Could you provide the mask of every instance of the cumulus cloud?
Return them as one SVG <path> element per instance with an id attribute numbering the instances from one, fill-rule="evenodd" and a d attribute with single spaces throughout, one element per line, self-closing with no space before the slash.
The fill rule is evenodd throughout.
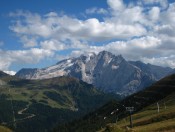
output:
<path id="1" fill-rule="evenodd" d="M 166 67 L 174 67 L 175 65 L 175 60 L 174 62 L 175 58 L 175 55 L 171 55 L 171 56 L 158 57 L 146 58 L 142 58 L 143 61 L 147 63 L 159 65 Z"/>
<path id="2" fill-rule="evenodd" d="M 25 48 L 32 47 L 34 47 L 38 45 L 37 42 L 36 38 L 35 37 L 29 38 L 27 37 L 29 36 L 27 36 L 23 35 L 25 36 L 20 36 L 20 38 L 21 44 L 22 42 Z"/>
<path id="3" fill-rule="evenodd" d="M 14 71 L 2 71 L 10 75 L 15 75 L 17 73 Z"/>
<path id="4" fill-rule="evenodd" d="M 149 12 L 150 19 L 154 21 L 158 20 L 159 18 L 160 12 L 160 8 L 158 7 L 153 7 Z"/>
<path id="5" fill-rule="evenodd" d="M 4 71 L 8 71 L 9 66 L 14 63 L 23 64 L 34 64 L 39 62 L 43 59 L 48 58 L 46 57 L 51 57 L 55 54 L 51 51 L 49 50 L 34 48 L 29 49 L 31 50 L 12 50 L 14 51 L 10 50 L 6 51 L 0 50 L 0 69 Z"/>
<path id="6" fill-rule="evenodd" d="M 155 4 L 159 5 L 164 9 L 166 9 L 167 8 L 169 4 L 168 5 L 168 0 L 143 0 L 144 3 L 150 5 L 154 5 Z"/>
<path id="7" fill-rule="evenodd" d="M 111 52 L 117 55 L 122 54 L 124 58 L 125 58 L 128 60 L 140 60 L 146 63 L 150 63 L 156 65 L 167 66 L 175 68 L 175 61 L 174 49 L 175 47 L 168 50 L 164 49 L 166 48 L 161 46 L 164 46 L 164 44 L 160 38 L 157 38 L 153 36 L 147 36 L 143 37 L 137 38 L 131 40 L 125 41 L 118 41 L 112 42 L 108 44 L 101 46 L 91 46 L 87 49 L 76 50 L 71 53 L 71 56 L 78 56 L 87 52 L 93 52 L 97 53 L 103 50 L 106 50 Z"/>
<path id="8" fill-rule="evenodd" d="M 158 51 L 158 47 L 162 45 L 161 40 L 152 36 L 145 36 L 147 37 L 136 38 L 131 40 L 125 41 L 118 41 L 112 42 L 104 46 L 91 46 L 90 49 L 91 52 L 98 52 L 102 50 L 107 50 L 112 52 L 117 55 L 117 54 L 121 54 L 126 58 L 130 60 L 141 60 L 144 56 L 149 57 L 156 56 L 158 54 L 162 54 L 161 52 L 163 51 L 159 50 Z M 88 50 L 84 49 L 87 52 L 89 49 Z"/>
<path id="9" fill-rule="evenodd" d="M 43 41 L 40 43 L 42 48 L 44 49 L 53 50 L 60 51 L 58 50 L 63 50 L 67 48 L 65 44 L 60 42 L 56 40 L 46 40 L 44 41 Z"/>
<path id="10" fill-rule="evenodd" d="M 145 34 L 146 32 L 145 28 L 140 24 L 138 23 L 131 24 L 127 23 L 120 23 L 118 19 L 118 23 L 113 21 L 109 21 L 107 20 L 102 22 L 100 21 L 96 18 L 90 18 L 86 20 L 81 20 L 64 15 L 62 16 L 57 16 L 56 13 L 53 15 L 48 15 L 40 16 L 37 14 L 33 14 L 33 17 L 31 13 L 26 13 L 20 21 L 16 21 L 16 23 L 10 27 L 11 30 L 19 35 L 29 35 L 32 39 L 32 36 L 36 36 L 45 38 L 46 39 L 53 38 L 58 40 L 58 39 L 63 41 L 67 39 L 73 39 L 91 41 L 99 41 L 108 40 L 116 38 L 126 38 L 135 36 L 139 36 Z M 34 41 L 31 45 L 35 45 Z"/>
<path id="11" fill-rule="evenodd" d="M 51 35 L 52 31 L 51 27 L 49 26 L 51 26 L 49 22 L 49 20 L 51 21 L 50 19 L 46 22 L 42 20 L 41 16 L 38 14 L 33 14 L 29 12 L 24 12 L 18 11 L 15 15 L 15 13 L 12 14 L 11 12 L 10 16 L 16 17 L 17 19 L 16 23 L 14 25 L 10 26 L 10 29 L 19 35 L 28 35 L 30 34 L 32 36 L 36 35 L 44 37 L 49 37 L 47 36 Z M 19 21 L 20 20 L 22 21 Z"/>
<path id="12" fill-rule="evenodd" d="M 32 63 L 36 63 L 45 58 L 55 55 L 56 58 L 65 58 L 65 56 L 59 55 L 57 51 L 72 50 L 66 57 L 71 56 L 76 56 L 86 52 L 95 52 L 97 53 L 102 50 L 107 50 L 112 52 L 115 54 L 122 54 L 127 60 L 140 60 L 154 64 L 165 66 L 175 67 L 175 63 L 174 58 L 175 54 L 173 50 L 175 47 L 175 38 L 174 40 L 175 32 L 175 3 L 170 3 L 166 0 L 140 0 L 139 2 L 126 4 L 123 0 L 107 0 L 108 9 L 92 7 L 84 11 L 87 15 L 96 14 L 101 15 L 101 19 L 88 17 L 87 19 L 81 19 L 64 14 L 60 14 L 56 12 L 52 12 L 42 15 L 35 13 L 20 11 L 14 13 L 10 13 L 10 15 L 13 19 L 13 23 L 10 27 L 10 30 L 16 34 L 24 48 L 30 48 L 29 50 L 13 51 L 0 51 L 2 62 L 1 60 L 0 67 L 2 69 L 6 69 L 13 63 L 17 62 Z M 100 43 L 99 45 L 95 43 Z M 35 60 L 32 58 L 35 57 Z"/>
<path id="13" fill-rule="evenodd" d="M 126 8 L 125 7 L 123 0 L 107 0 L 107 2 L 111 9 L 115 11 L 122 11 Z"/>

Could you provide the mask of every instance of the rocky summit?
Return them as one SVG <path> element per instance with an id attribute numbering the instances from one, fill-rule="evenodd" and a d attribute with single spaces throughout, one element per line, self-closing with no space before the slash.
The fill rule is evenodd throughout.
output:
<path id="1" fill-rule="evenodd" d="M 28 79 L 44 79 L 56 77 L 61 76 L 71 76 L 77 78 L 86 82 L 94 85 L 98 88 L 106 92 L 113 92 L 119 94 L 128 95 L 136 92 L 150 85 L 154 82 L 162 78 L 170 73 L 171 73 L 172 69 L 170 68 L 166 68 L 149 64 L 145 64 L 145 63 L 139 61 L 135 62 L 131 61 L 126 61 L 121 55 L 117 55 L 117 56 L 111 53 L 106 51 L 101 51 L 103 52 L 97 53 L 99 54 L 91 53 L 84 54 L 79 57 L 66 59 L 59 62 L 55 65 L 46 68 L 40 69 L 22 69 L 15 75 L 21 78 Z"/>

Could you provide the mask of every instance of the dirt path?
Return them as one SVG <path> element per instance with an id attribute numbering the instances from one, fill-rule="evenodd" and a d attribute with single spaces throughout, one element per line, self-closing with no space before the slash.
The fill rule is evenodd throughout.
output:
<path id="1" fill-rule="evenodd" d="M 25 114 L 29 114 L 30 115 L 26 117 L 21 119 L 16 119 L 16 121 L 22 121 L 23 120 L 32 118 L 36 116 L 35 114 L 28 113 L 24 113 L 29 107 L 30 105 L 27 106 L 27 107 L 18 111 L 18 114 L 21 115 Z"/>

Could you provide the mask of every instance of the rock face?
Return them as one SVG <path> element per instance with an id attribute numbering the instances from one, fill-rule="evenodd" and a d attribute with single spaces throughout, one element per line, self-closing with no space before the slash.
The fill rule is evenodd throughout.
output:
<path id="1" fill-rule="evenodd" d="M 47 68 L 41 69 L 22 69 L 15 75 L 21 78 L 32 79 L 43 79 L 56 77 L 61 76 L 72 76 L 94 85 L 98 88 L 103 90 L 104 91 L 109 92 L 113 92 L 128 95 L 126 94 L 131 94 L 140 90 L 150 85 L 155 81 L 167 75 L 173 69 L 169 68 L 165 68 L 161 67 L 157 68 L 158 66 L 151 65 L 142 63 L 143 62 L 129 62 L 127 61 L 120 55 L 117 56 L 111 53 L 106 51 L 103 51 L 98 54 L 92 53 L 91 53 L 84 55 L 79 56 L 81 57 L 67 59 L 59 62 L 55 65 Z"/>
<path id="2" fill-rule="evenodd" d="M 30 79 L 34 79 L 31 77 L 35 76 L 35 74 L 40 70 L 38 69 L 34 68 L 36 69 L 30 69 L 25 68 L 21 69 L 21 70 L 17 72 L 15 76 L 18 76 L 19 78 Z"/>
<path id="3" fill-rule="evenodd" d="M 173 69 L 168 67 L 165 67 L 157 66 L 147 63 L 149 64 L 146 64 L 140 61 L 134 61 L 136 62 L 132 61 L 130 61 L 128 62 L 138 67 L 147 74 L 148 74 L 155 78 L 155 80 L 159 80 L 166 76 L 171 72 L 173 71 Z"/>

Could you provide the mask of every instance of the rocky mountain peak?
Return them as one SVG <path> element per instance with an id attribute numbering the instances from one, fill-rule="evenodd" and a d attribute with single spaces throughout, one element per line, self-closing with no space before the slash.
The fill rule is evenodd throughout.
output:
<path id="1" fill-rule="evenodd" d="M 15 75 L 22 78 L 31 79 L 43 79 L 56 77 L 63 76 L 71 76 L 77 78 L 86 82 L 94 85 L 98 88 L 103 90 L 107 92 L 112 92 L 124 94 L 130 94 L 136 92 L 141 89 L 150 85 L 155 81 L 169 74 L 172 69 L 170 67 L 169 69 L 158 66 L 150 65 L 137 61 L 138 62 L 131 61 L 127 61 L 121 56 L 123 55 L 117 55 L 117 56 L 107 51 L 102 51 L 97 54 L 93 53 L 86 53 L 76 58 L 70 58 L 59 62 L 55 65 L 46 68 L 40 69 L 22 69 Z"/>
<path id="2" fill-rule="evenodd" d="M 117 65 L 121 63 L 121 62 L 125 60 L 122 56 L 123 55 L 117 55 L 117 56 L 107 51 L 102 51 L 100 52 L 99 52 L 98 56 L 98 60 L 104 62 L 103 65 L 107 65 L 111 63 L 112 64 L 116 64 Z"/>
<path id="3" fill-rule="evenodd" d="M 95 58 L 93 57 L 96 57 L 96 54 L 93 52 L 87 52 L 89 53 L 82 54 L 79 58 L 85 63 Z"/>

